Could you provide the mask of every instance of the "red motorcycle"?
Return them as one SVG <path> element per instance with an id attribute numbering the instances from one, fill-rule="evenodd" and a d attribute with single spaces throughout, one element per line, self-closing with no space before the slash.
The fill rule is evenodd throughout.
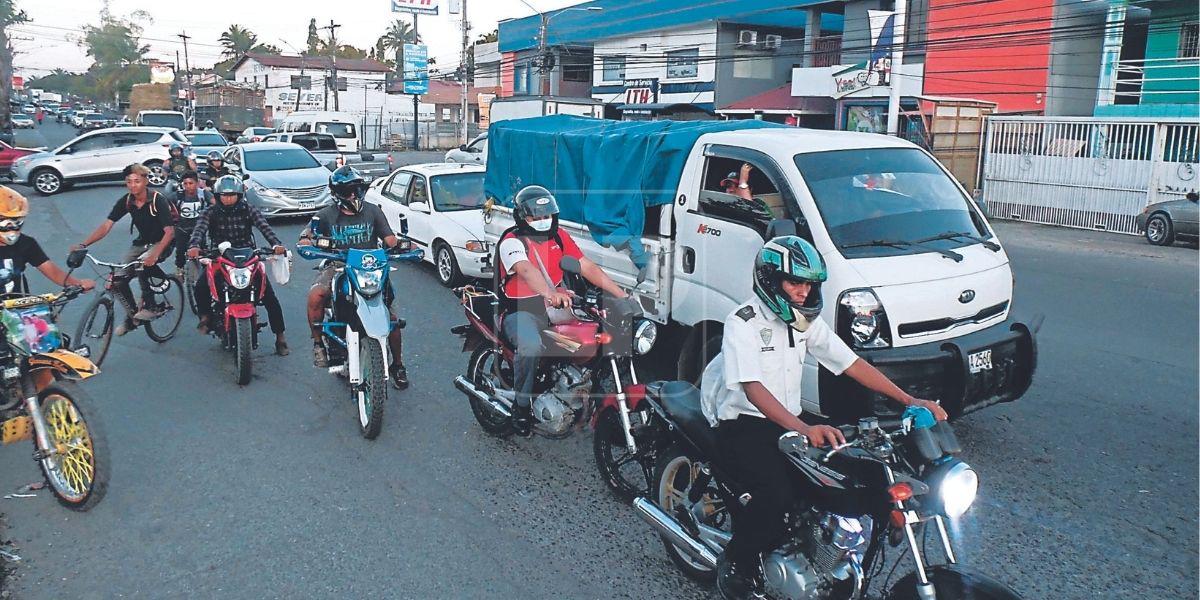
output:
<path id="1" fill-rule="evenodd" d="M 543 354 L 538 368 L 532 405 L 534 419 L 533 432 L 552 439 L 563 439 L 589 421 L 595 430 L 593 447 L 597 465 L 607 484 L 627 500 L 645 492 L 652 478 L 655 453 L 663 436 L 657 434 L 657 422 L 644 400 L 645 386 L 639 382 L 631 356 L 649 353 L 657 336 L 656 324 L 640 317 L 640 309 L 620 300 L 607 308 L 599 290 L 582 285 L 578 261 L 567 256 L 561 264 L 570 288 L 583 288 L 575 293 L 572 307 L 573 319 L 543 330 Z M 493 292 L 471 286 L 456 288 L 469 323 L 450 330 L 465 337 L 463 350 L 471 352 L 466 375 L 456 377 L 454 385 L 468 397 L 475 418 L 488 434 L 504 437 L 514 433 L 512 410 L 515 399 L 513 371 L 514 347 L 499 331 L 503 316 L 494 318 L 499 299 Z"/>
<path id="2" fill-rule="evenodd" d="M 252 365 L 252 350 L 258 347 L 258 332 L 260 328 L 257 313 L 257 306 L 266 290 L 266 274 L 262 258 L 272 254 L 272 250 L 247 248 L 233 248 L 229 242 L 222 242 L 217 248 L 206 252 L 200 262 L 206 266 L 206 277 L 214 307 L 213 314 L 219 316 L 209 329 L 222 343 L 222 347 L 234 353 L 236 370 L 236 380 L 239 385 L 247 385 L 251 379 Z"/>

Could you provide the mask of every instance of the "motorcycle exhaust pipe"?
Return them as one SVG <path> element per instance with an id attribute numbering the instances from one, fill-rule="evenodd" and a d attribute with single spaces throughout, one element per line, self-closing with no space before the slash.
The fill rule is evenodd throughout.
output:
<path id="1" fill-rule="evenodd" d="M 454 384 L 457 389 L 466 394 L 473 397 L 486 404 L 505 417 L 511 418 L 512 414 L 503 404 L 477 388 L 469 381 L 460 375 L 454 379 Z"/>
<path id="2" fill-rule="evenodd" d="M 709 547 L 686 532 L 682 525 L 653 502 L 643 497 L 634 499 L 633 507 L 639 516 L 660 534 L 666 538 L 693 558 L 701 562 L 710 569 L 716 569 L 717 557 Z"/>

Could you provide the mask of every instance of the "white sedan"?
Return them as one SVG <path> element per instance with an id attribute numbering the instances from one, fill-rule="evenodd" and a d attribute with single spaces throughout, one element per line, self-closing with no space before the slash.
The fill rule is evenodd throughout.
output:
<path id="1" fill-rule="evenodd" d="M 366 201 L 380 206 L 394 230 L 399 231 L 402 218 L 407 220 L 408 234 L 425 252 L 425 260 L 433 264 L 438 281 L 449 288 L 458 285 L 466 278 L 492 278 L 491 254 L 492 246 L 485 239 L 481 208 L 485 201 L 483 187 L 485 169 L 481 166 L 432 163 L 401 167 L 388 176 L 375 180 L 366 195 Z"/>
<path id="2" fill-rule="evenodd" d="M 487 133 L 485 132 L 477 137 L 468 144 L 460 146 L 447 152 L 444 159 L 448 163 L 458 163 L 486 165 L 488 141 Z"/>

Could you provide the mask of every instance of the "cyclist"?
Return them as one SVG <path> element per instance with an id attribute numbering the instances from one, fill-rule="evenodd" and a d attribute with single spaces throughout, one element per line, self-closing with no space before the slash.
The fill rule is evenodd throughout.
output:
<path id="1" fill-rule="evenodd" d="M 29 265 L 36 268 L 49 280 L 60 286 L 75 285 L 87 290 L 93 289 L 95 285 L 94 281 L 87 279 L 79 279 L 67 274 L 55 263 L 49 259 L 36 239 L 21 232 L 24 221 L 29 212 L 29 204 L 26 198 L 17 192 L 5 186 L 0 186 L 0 274 L 7 270 L 7 277 L 0 277 L 0 281 L 9 280 L 0 287 L 4 294 L 30 294 L 24 273 Z"/>
<path id="2" fill-rule="evenodd" d="M 174 241 L 176 276 L 183 278 L 183 267 L 187 258 L 186 253 L 190 239 L 201 213 L 209 206 L 213 204 L 213 198 L 210 191 L 199 187 L 199 175 L 194 171 L 189 170 L 183 173 L 182 178 L 180 192 L 173 200 L 178 218 L 175 224 L 176 230 Z"/>
<path id="3" fill-rule="evenodd" d="M 128 263 L 140 260 L 142 268 L 136 272 L 141 286 L 142 304 L 141 309 L 136 309 L 129 283 L 130 269 L 124 269 L 118 272 L 119 277 L 115 282 L 117 294 L 126 311 L 126 320 L 114 330 L 117 335 L 123 335 L 137 328 L 141 322 L 152 320 L 162 315 L 162 308 L 155 304 L 149 278 L 167 278 L 157 263 L 171 254 L 174 231 L 173 216 L 170 204 L 160 193 L 148 191 L 149 169 L 142 164 L 134 163 L 126 167 L 123 172 L 128 193 L 118 199 L 107 218 L 81 243 L 73 246 L 73 251 L 86 248 L 104 238 L 111 230 L 115 223 L 126 215 L 131 217 L 131 231 L 137 229 L 137 235 L 120 262 Z"/>

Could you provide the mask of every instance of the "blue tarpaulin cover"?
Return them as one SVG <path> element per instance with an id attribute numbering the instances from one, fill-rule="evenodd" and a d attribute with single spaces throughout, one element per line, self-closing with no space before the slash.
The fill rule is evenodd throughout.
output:
<path id="1" fill-rule="evenodd" d="M 597 243 L 620 249 L 627 249 L 636 266 L 644 269 L 648 260 L 639 241 L 644 225 L 646 207 L 660 206 L 673 202 L 686 160 L 697 139 L 705 133 L 786 126 L 755 120 L 721 121 L 618 121 L 563 115 L 504 120 L 489 127 L 485 194 L 510 208 L 515 194 L 526 185 L 541 185 L 554 193 L 560 208 L 560 218 L 587 225 Z"/>

